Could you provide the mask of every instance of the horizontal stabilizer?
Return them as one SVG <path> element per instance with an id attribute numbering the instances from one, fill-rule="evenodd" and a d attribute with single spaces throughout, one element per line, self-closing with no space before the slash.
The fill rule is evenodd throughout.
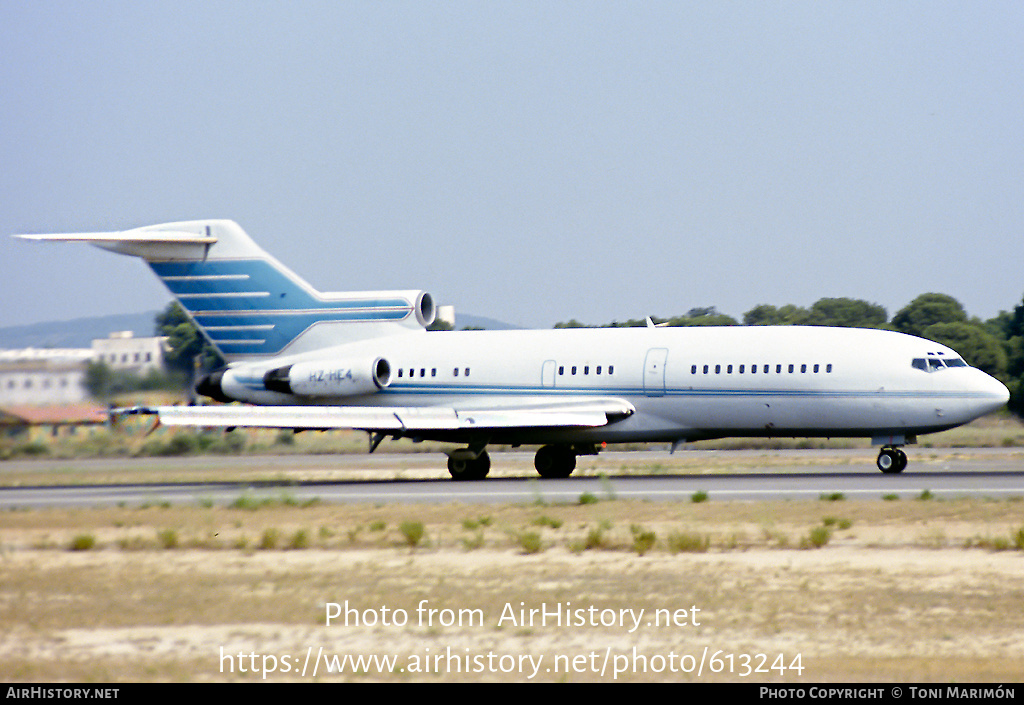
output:
<path id="1" fill-rule="evenodd" d="M 200 260 L 205 258 L 211 246 L 218 242 L 218 238 L 212 234 L 210 228 L 195 223 L 192 230 L 173 226 L 183 224 L 169 224 L 162 226 L 151 226 L 123 231 L 108 232 L 35 234 L 22 234 L 15 237 L 28 240 L 63 242 L 84 242 L 116 253 L 140 257 L 149 260 Z"/>
<path id="2" fill-rule="evenodd" d="M 170 242 L 204 244 L 211 244 L 217 241 L 216 237 L 189 232 L 179 231 L 155 231 L 138 229 L 134 230 L 115 232 L 36 234 L 20 234 L 15 236 L 22 239 L 69 242 L 110 243 L 166 243 Z"/>
<path id="3" fill-rule="evenodd" d="M 301 406 L 256 407 L 228 405 L 224 406 L 170 406 L 121 409 L 114 413 L 157 415 L 162 424 L 175 426 L 238 427 L 315 429 L 351 429 L 382 432 L 402 432 L 513 428 L 597 427 L 606 425 L 611 420 L 631 415 L 636 410 L 628 401 L 609 398 L 594 400 L 566 400 L 546 405 L 517 408 L 485 408 L 459 409 L 451 407 L 347 407 Z"/>

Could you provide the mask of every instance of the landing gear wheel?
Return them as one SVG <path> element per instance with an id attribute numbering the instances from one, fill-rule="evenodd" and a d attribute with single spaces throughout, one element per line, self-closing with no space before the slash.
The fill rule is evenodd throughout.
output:
<path id="1" fill-rule="evenodd" d="M 540 475 L 545 478 L 568 478 L 576 467 L 576 454 L 570 446 L 556 445 L 548 445 L 540 448 L 537 452 L 535 458 L 535 467 Z"/>
<path id="2" fill-rule="evenodd" d="M 474 459 L 454 458 L 449 456 L 448 463 L 448 469 L 453 479 L 458 481 L 481 480 L 485 478 L 489 472 L 490 464 L 489 456 L 486 451 L 482 451 L 478 457 Z"/>
<path id="3" fill-rule="evenodd" d="M 876 463 L 879 470 L 886 474 L 899 474 L 907 467 L 908 459 L 905 452 L 898 448 L 884 447 L 880 451 Z"/>

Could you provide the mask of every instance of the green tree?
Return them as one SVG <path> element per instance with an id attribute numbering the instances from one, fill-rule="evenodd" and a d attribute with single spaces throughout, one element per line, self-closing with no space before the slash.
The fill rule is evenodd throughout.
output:
<path id="1" fill-rule="evenodd" d="M 925 329 L 936 323 L 966 323 L 969 319 L 963 307 L 957 300 L 950 296 L 938 293 L 927 293 L 919 296 L 897 313 L 892 320 L 892 324 L 898 331 L 912 335 L 922 336 Z"/>
<path id="2" fill-rule="evenodd" d="M 743 325 L 808 325 L 811 321 L 810 312 L 806 309 L 790 304 L 779 307 L 768 304 L 760 304 L 743 315 Z"/>
<path id="3" fill-rule="evenodd" d="M 782 325 L 783 321 L 778 309 L 776 306 L 768 304 L 759 304 L 745 313 L 742 320 L 743 324 L 747 326 L 762 325 Z"/>
<path id="4" fill-rule="evenodd" d="M 735 326 L 739 324 L 737 320 L 730 315 L 718 313 L 716 307 L 705 307 L 691 308 L 685 316 L 679 316 L 668 319 L 667 324 L 671 327 L 696 326 Z"/>
<path id="5" fill-rule="evenodd" d="M 888 320 L 888 314 L 885 308 L 880 305 L 861 300 L 845 298 L 822 298 L 813 304 L 809 312 L 808 321 L 810 325 L 843 327 L 878 328 L 885 326 Z"/>
<path id="6" fill-rule="evenodd" d="M 924 329 L 922 337 L 941 343 L 957 351 L 967 363 L 995 377 L 1004 378 L 1007 370 L 1007 354 L 999 340 L 984 328 L 980 322 L 953 322 L 949 323 L 935 323 Z"/>
<path id="7" fill-rule="evenodd" d="M 1024 417 L 1024 300 L 1014 308 L 1012 313 L 1003 311 L 994 319 L 987 323 L 989 331 L 998 331 L 1007 355 L 1007 377 L 1006 382 L 1011 393 L 1009 408 L 1018 415 Z"/>
<path id="8" fill-rule="evenodd" d="M 90 395 L 95 399 L 102 401 L 109 401 L 113 393 L 113 374 L 111 368 L 105 363 L 101 361 L 95 360 L 87 364 L 84 383 Z"/>
<path id="9" fill-rule="evenodd" d="M 101 360 L 93 360 L 88 363 L 85 376 L 85 386 L 93 398 L 105 402 L 111 402 L 115 396 L 129 392 L 148 391 L 159 389 L 179 389 L 182 381 L 153 368 L 143 376 L 131 371 L 113 369 Z"/>
<path id="10" fill-rule="evenodd" d="M 1008 314 L 1004 329 L 1005 333 L 1004 337 L 1008 354 L 1008 373 L 1015 377 L 1024 377 L 1024 300 L 1014 308 L 1013 314 Z"/>
<path id="11" fill-rule="evenodd" d="M 198 357 L 200 369 L 211 370 L 224 365 L 224 361 L 210 343 L 204 339 L 184 310 L 177 301 L 172 301 L 165 309 L 156 316 L 156 335 L 167 336 L 170 349 L 165 357 L 168 366 L 186 375 L 186 380 L 191 378 L 196 358 Z"/>

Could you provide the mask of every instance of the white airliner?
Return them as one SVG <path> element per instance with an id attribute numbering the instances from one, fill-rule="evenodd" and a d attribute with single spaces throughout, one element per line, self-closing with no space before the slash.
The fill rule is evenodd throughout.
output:
<path id="1" fill-rule="evenodd" d="M 358 428 L 371 434 L 371 452 L 386 437 L 449 442 L 464 446 L 449 452 L 448 468 L 454 479 L 482 479 L 489 471 L 488 444 L 539 444 L 534 465 L 542 477 L 567 477 L 575 468 L 577 456 L 595 454 L 605 443 L 690 441 L 731 436 L 788 437 L 869 437 L 881 448 L 876 465 L 885 473 L 901 473 L 908 461 L 902 447 L 924 434 L 959 426 L 1005 405 L 1009 391 L 997 379 L 967 365 L 953 350 L 932 341 L 888 331 L 821 327 L 715 327 L 426 332 L 436 314 L 433 298 L 424 291 L 320 293 L 264 251 L 231 220 L 207 220 L 156 225 L 120 232 L 18 236 L 38 240 L 81 241 L 145 260 L 229 364 L 200 381 L 196 391 L 225 405 L 156 407 L 137 410 L 158 415 L 162 424 L 210 427 L 270 427 L 298 429 Z"/>

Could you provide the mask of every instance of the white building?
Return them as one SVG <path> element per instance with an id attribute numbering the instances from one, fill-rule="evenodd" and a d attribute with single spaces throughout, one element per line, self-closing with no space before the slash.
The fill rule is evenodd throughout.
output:
<path id="1" fill-rule="evenodd" d="M 79 403 L 89 399 L 85 383 L 86 368 L 92 357 L 92 351 L 88 349 L 44 349 L 29 348 L 17 350 L 0 350 L 0 403 L 24 405 L 54 405 Z"/>
<path id="2" fill-rule="evenodd" d="M 144 375 L 154 369 L 163 371 L 164 367 L 164 354 L 167 344 L 167 337 L 157 337 L 135 338 L 131 331 L 113 332 L 106 339 L 93 339 L 92 344 L 92 359 L 103 362 L 112 369 L 119 371 L 129 371 Z"/>
<path id="3" fill-rule="evenodd" d="M 143 376 L 153 369 L 164 370 L 165 337 L 135 338 L 130 331 L 111 334 L 110 338 L 93 340 L 91 349 L 51 349 L 29 348 L 13 350 L 0 350 L 0 405 L 60 405 L 80 403 L 89 399 L 85 382 L 88 363 L 99 360 L 115 371 L 129 371 Z"/>

